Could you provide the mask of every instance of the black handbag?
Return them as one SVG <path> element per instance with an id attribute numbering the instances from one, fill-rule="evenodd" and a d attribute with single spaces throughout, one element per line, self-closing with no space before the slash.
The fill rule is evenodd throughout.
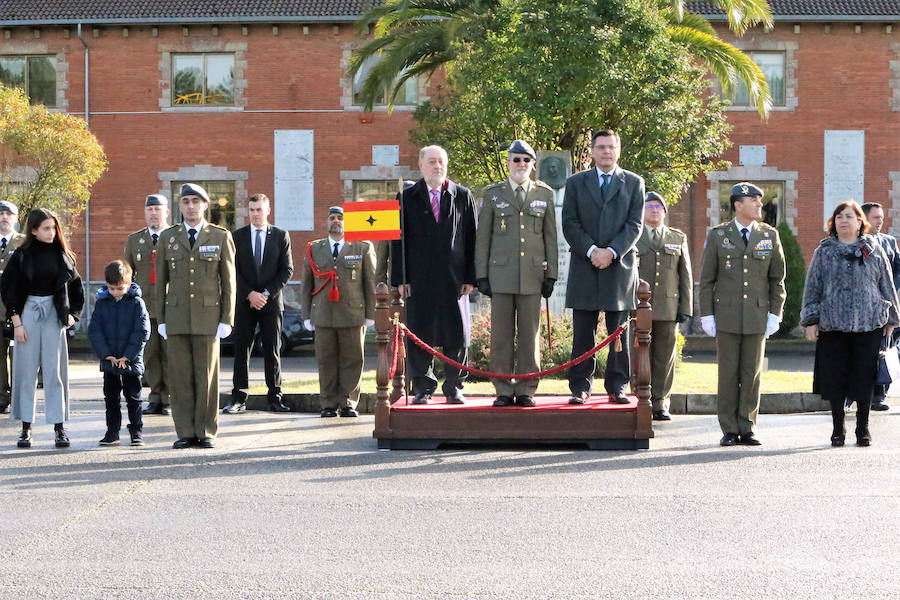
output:
<path id="1" fill-rule="evenodd" d="M 10 340 L 14 340 L 14 326 L 11 319 L 7 319 L 2 325 L 2 334 L 5 339 Z"/>
<path id="2" fill-rule="evenodd" d="M 888 347 L 879 351 L 876 379 L 875 383 L 879 385 L 888 385 L 896 381 L 900 381 L 900 353 L 898 353 L 898 347 L 894 345 L 888 345 Z"/>

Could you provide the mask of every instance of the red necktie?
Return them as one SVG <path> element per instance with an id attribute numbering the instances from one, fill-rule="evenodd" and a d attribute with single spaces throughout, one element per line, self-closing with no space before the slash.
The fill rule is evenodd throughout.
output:
<path id="1" fill-rule="evenodd" d="M 440 210 L 440 205 L 439 190 L 431 190 L 431 206 L 434 217 L 436 222 L 439 222 Z"/>

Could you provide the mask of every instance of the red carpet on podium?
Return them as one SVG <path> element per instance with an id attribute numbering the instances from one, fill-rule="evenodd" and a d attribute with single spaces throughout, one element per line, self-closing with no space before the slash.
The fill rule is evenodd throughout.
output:
<path id="1" fill-rule="evenodd" d="M 516 412 L 599 411 L 634 411 L 637 406 L 637 396 L 629 395 L 630 404 L 617 404 L 609 402 L 608 395 L 593 395 L 584 405 L 574 405 L 568 404 L 569 395 L 538 395 L 534 397 L 536 406 L 532 407 L 493 407 L 494 396 L 467 396 L 465 404 L 446 404 L 443 395 L 437 394 L 427 405 L 412 405 L 413 395 L 408 396 L 409 404 L 405 404 L 407 399 L 401 396 L 391 407 L 391 411 L 447 411 L 477 413 L 487 412 L 494 413 Z"/>

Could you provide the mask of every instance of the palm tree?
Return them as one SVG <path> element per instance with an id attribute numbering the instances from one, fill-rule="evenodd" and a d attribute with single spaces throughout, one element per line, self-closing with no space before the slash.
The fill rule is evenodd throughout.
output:
<path id="1" fill-rule="evenodd" d="M 354 78 L 369 58 L 379 58 L 366 75 L 359 95 L 368 110 L 384 96 L 390 108 L 407 79 L 421 75 L 429 76 L 441 67 L 450 65 L 465 42 L 472 42 L 471 35 L 481 29 L 477 26 L 491 17 L 491 10 L 503 0 L 388 0 L 365 11 L 357 24 L 360 32 L 366 34 L 372 29 L 373 38 L 352 53 L 348 69 L 349 77 Z M 671 0 L 671 6 L 666 8 L 670 37 L 685 47 L 718 78 L 726 95 L 732 93 L 736 81 L 743 82 L 760 114 L 765 117 L 773 104 L 765 76 L 753 60 L 737 48 L 719 38 L 709 21 L 698 14 L 686 10 L 684 0 Z M 773 23 L 767 0 L 709 0 L 711 4 L 725 10 L 730 30 L 741 36 L 749 27 L 759 24 L 770 27 Z"/>

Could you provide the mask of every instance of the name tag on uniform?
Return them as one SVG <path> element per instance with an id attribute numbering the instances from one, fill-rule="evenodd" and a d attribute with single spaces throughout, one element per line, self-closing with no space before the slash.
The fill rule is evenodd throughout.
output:
<path id="1" fill-rule="evenodd" d="M 213 253 L 219 251 L 220 247 L 219 245 L 201 245 L 199 249 L 199 253 Z"/>

